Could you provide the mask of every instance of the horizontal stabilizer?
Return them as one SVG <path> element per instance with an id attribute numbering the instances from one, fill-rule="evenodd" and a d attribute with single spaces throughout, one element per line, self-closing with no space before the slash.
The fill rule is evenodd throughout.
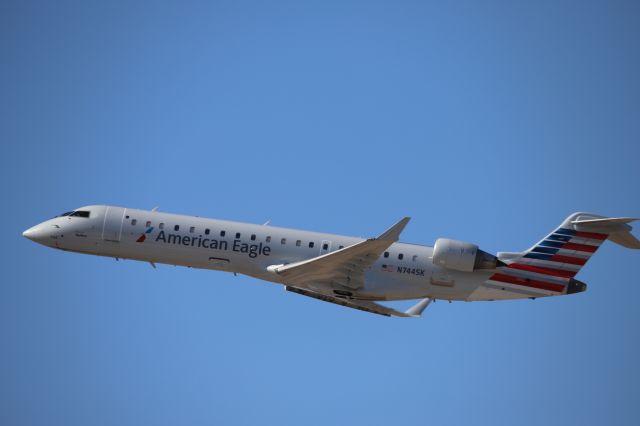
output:
<path id="1" fill-rule="evenodd" d="M 593 218 L 581 220 L 581 219 L 571 221 L 577 231 L 600 232 L 608 234 L 608 239 L 613 242 L 627 248 L 640 249 L 640 241 L 630 232 L 632 229 L 628 223 L 639 220 L 639 218 L 621 217 L 617 218 Z"/>
<path id="2" fill-rule="evenodd" d="M 589 225 L 587 224 L 596 225 L 600 225 L 598 224 L 606 225 L 622 223 L 627 223 L 635 221 L 640 220 L 640 218 L 621 217 L 619 218 L 602 218 L 594 219 L 578 220 L 574 220 L 570 223 L 576 224 L 580 224 Z"/>
<path id="3" fill-rule="evenodd" d="M 613 242 L 627 248 L 636 249 L 640 249 L 640 241 L 634 235 L 627 231 L 628 232 L 618 232 L 610 234 L 608 239 Z"/>

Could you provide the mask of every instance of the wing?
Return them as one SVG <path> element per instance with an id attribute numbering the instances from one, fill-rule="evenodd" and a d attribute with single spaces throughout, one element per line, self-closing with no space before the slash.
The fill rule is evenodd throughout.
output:
<path id="1" fill-rule="evenodd" d="M 400 234 L 410 219 L 409 217 L 405 217 L 378 237 L 369 239 L 330 253 L 302 261 L 289 264 L 269 267 L 269 269 L 281 276 L 286 284 L 298 287 L 303 287 L 309 283 L 322 283 L 332 287 L 341 286 L 353 289 L 364 287 L 364 273 L 380 256 L 389 246 L 398 240 Z"/>
<path id="2" fill-rule="evenodd" d="M 431 300 L 430 298 L 423 299 L 405 312 L 398 311 L 370 301 L 347 299 L 330 296 L 298 288 L 286 286 L 285 290 L 324 301 L 355 309 L 389 317 L 389 316 L 404 317 L 420 317 L 425 308 L 430 304 Z"/>

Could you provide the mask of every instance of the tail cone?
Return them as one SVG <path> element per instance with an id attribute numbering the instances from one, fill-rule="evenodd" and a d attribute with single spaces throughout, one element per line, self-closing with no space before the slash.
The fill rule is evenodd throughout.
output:
<path id="1" fill-rule="evenodd" d="M 567 289 L 567 294 L 571 294 L 583 292 L 587 290 L 587 284 L 578 280 L 572 278 L 569 282 Z"/>

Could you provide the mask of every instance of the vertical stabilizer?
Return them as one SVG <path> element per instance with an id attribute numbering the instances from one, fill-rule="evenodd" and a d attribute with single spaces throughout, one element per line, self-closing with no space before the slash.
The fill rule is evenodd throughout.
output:
<path id="1" fill-rule="evenodd" d="M 498 253 L 498 259 L 507 264 L 488 280 L 500 285 L 532 292 L 538 292 L 542 295 L 570 294 L 586 290 L 587 285 L 573 278 L 607 239 L 628 248 L 640 249 L 640 241 L 630 233 L 632 228 L 628 223 L 639 219 L 625 217 L 612 218 L 586 213 L 574 213 L 568 217 L 554 230 L 528 250 L 520 253 Z"/>

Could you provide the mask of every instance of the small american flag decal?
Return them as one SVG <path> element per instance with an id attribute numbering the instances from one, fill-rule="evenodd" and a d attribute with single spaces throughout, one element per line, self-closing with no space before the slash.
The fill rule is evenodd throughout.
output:
<path id="1" fill-rule="evenodd" d="M 387 272 L 394 272 L 394 267 L 392 265 L 388 265 L 384 264 L 382 266 L 382 271 Z"/>

